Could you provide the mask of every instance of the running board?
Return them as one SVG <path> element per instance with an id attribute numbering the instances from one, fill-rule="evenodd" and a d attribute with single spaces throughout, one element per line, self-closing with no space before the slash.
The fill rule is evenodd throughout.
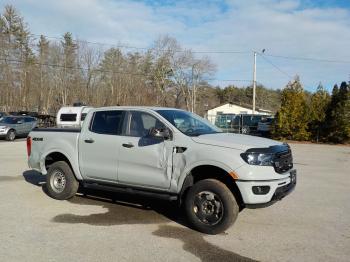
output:
<path id="1" fill-rule="evenodd" d="M 101 184 L 94 182 L 84 182 L 83 185 L 84 188 L 101 190 L 119 193 L 126 193 L 131 194 L 140 195 L 152 198 L 156 198 L 171 201 L 176 201 L 178 198 L 178 196 L 174 194 L 171 194 L 163 192 L 145 190 L 132 188 L 130 187 L 124 187 L 112 185 Z"/>

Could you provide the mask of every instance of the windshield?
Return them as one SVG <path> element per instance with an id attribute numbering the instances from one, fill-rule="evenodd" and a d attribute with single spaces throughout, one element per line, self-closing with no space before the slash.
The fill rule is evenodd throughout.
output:
<path id="1" fill-rule="evenodd" d="M 19 120 L 19 118 L 13 117 L 4 117 L 0 119 L 0 124 L 17 124 Z"/>
<path id="2" fill-rule="evenodd" d="M 157 110 L 156 112 L 158 113 L 170 122 L 174 126 L 183 133 L 189 136 L 197 136 L 205 134 L 221 133 L 222 131 L 218 128 L 210 123 L 206 120 L 192 113 L 186 111 L 176 110 Z"/>

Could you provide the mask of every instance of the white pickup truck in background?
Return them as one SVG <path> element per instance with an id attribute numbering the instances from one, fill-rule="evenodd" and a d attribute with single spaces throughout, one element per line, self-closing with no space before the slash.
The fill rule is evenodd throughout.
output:
<path id="1" fill-rule="evenodd" d="M 197 230 L 209 234 L 216 234 L 224 231 L 235 221 L 240 210 L 246 207 L 266 206 L 282 198 L 294 189 L 296 182 L 296 171 L 293 167 L 291 148 L 286 144 L 268 139 L 244 135 L 225 133 L 199 116 L 182 110 L 168 108 L 146 107 L 107 107 L 91 109 L 87 115 L 81 129 L 54 128 L 48 129 L 35 129 L 29 135 L 27 141 L 28 159 L 29 166 L 47 175 L 47 191 L 51 197 L 62 200 L 72 198 L 76 193 L 79 186 L 136 194 L 178 201 L 184 207 L 190 225 Z"/>

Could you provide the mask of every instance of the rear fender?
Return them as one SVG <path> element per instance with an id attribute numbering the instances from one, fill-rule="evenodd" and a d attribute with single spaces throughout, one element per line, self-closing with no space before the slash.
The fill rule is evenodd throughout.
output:
<path id="1" fill-rule="evenodd" d="M 74 174 L 77 180 L 83 180 L 83 179 L 79 170 L 79 168 L 72 158 L 68 153 L 61 150 L 57 150 L 53 149 L 42 155 L 39 162 L 40 163 L 40 167 L 41 173 L 45 175 L 47 174 L 47 170 L 45 164 L 46 157 L 53 153 L 59 153 L 63 155 L 68 159 L 69 163 L 69 164 L 72 168 Z"/>

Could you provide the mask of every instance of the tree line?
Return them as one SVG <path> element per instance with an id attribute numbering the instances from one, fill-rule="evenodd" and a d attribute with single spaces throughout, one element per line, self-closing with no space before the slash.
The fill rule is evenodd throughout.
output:
<path id="1" fill-rule="evenodd" d="M 321 84 L 317 87 L 317 91 L 312 94 L 304 91 L 299 78 L 297 78 L 288 84 L 281 92 L 281 105 L 276 114 L 276 118 L 273 135 L 276 138 L 296 140 L 303 140 L 340 143 L 350 142 L 350 83 L 342 82 L 340 88 L 336 83 L 330 95 Z"/>

